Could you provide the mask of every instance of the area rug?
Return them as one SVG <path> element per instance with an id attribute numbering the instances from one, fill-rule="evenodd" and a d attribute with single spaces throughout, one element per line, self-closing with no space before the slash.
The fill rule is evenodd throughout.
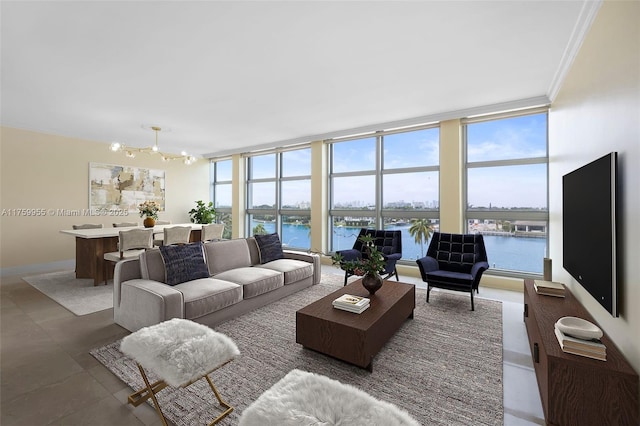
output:
<path id="1" fill-rule="evenodd" d="M 113 283 L 111 282 L 107 285 L 94 286 L 94 279 L 75 279 L 75 271 L 60 271 L 58 272 L 48 273 L 34 276 L 22 277 L 23 280 L 43 293 L 76 315 L 80 316 L 111 308 L 113 307 Z"/>
<path id="2" fill-rule="evenodd" d="M 244 409 L 291 370 L 296 369 L 321 374 L 362 389 L 378 399 L 392 403 L 405 410 L 423 425 L 503 425 L 502 306 L 500 302 L 477 298 L 475 311 L 470 311 L 469 296 L 432 290 L 429 304 L 425 303 L 426 290 L 416 290 L 416 306 L 413 319 L 409 319 L 376 356 L 373 362 L 373 373 L 304 348 L 295 342 L 295 311 L 342 286 L 342 276 L 324 274 L 320 284 L 215 327 L 217 331 L 232 337 L 242 353 L 236 360 L 213 373 L 211 377 L 225 400 L 236 408 L 220 425 L 235 425 Z M 207 424 L 221 411 L 205 381 L 201 380 L 186 388 L 166 388 L 158 394 L 165 417 L 177 425 Z M 143 383 L 135 363 L 119 351 L 120 340 L 91 352 L 93 356 L 133 389 L 141 389 Z"/>

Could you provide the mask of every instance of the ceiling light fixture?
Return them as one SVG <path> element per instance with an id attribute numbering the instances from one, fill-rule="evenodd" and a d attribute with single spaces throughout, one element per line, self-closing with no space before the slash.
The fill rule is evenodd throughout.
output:
<path id="1" fill-rule="evenodd" d="M 183 151 L 180 155 L 164 153 L 159 150 L 158 143 L 158 134 L 162 129 L 158 126 L 150 126 L 149 128 L 155 132 L 155 143 L 153 146 L 144 148 L 131 147 L 119 142 L 112 142 L 109 149 L 114 152 L 124 152 L 127 157 L 131 158 L 135 158 L 136 154 L 138 153 L 159 154 L 163 161 L 182 160 L 185 164 L 189 165 L 196 161 L 195 157 Z"/>

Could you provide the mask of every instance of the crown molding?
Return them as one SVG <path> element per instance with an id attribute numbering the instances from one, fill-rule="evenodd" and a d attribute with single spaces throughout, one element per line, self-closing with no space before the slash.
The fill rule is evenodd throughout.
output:
<path id="1" fill-rule="evenodd" d="M 535 97 L 458 110 L 417 117 L 396 121 L 387 122 L 330 132 L 312 135 L 285 140 L 277 141 L 245 147 L 241 149 L 231 149 L 203 154 L 202 157 L 210 159 L 237 154 L 302 144 L 306 144 L 310 142 L 384 130 L 439 122 L 449 120 L 516 110 L 549 105 L 551 100 L 545 95 Z"/>
<path id="2" fill-rule="evenodd" d="M 548 91 L 548 97 L 552 103 L 557 96 L 562 85 L 575 59 L 590 28 L 604 0 L 595 0 L 584 2 L 566 48 L 561 59 L 559 66 L 553 78 Z"/>

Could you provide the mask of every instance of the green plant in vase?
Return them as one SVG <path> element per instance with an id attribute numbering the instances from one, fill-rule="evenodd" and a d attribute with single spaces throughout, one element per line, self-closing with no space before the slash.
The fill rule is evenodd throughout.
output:
<path id="1" fill-rule="evenodd" d="M 380 274 L 384 272 L 386 264 L 386 260 L 375 244 L 373 236 L 369 235 L 364 235 L 358 238 L 363 243 L 362 258 L 345 260 L 341 253 L 337 253 L 332 256 L 332 263 L 351 274 L 363 277 L 362 282 L 364 287 L 373 295 L 382 285 L 382 279 Z"/>
<path id="2" fill-rule="evenodd" d="M 196 202 L 196 207 L 189 211 L 190 220 L 192 223 L 203 224 L 209 224 L 213 222 L 216 216 L 216 212 L 212 202 L 205 204 L 201 199 Z"/>

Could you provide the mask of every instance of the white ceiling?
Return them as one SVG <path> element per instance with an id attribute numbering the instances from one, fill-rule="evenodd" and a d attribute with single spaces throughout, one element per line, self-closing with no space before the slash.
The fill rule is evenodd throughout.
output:
<path id="1" fill-rule="evenodd" d="M 133 146 L 151 146 L 154 133 L 141 125 L 157 125 L 171 130 L 159 135 L 161 149 L 207 156 L 313 140 L 390 123 L 396 125 L 486 110 L 488 105 L 516 106 L 543 102 L 552 99 L 601 2 L 595 1 L 475 1 L 286 1 L 237 1 L 23 2 L 1 1 L 1 125 L 104 142 L 121 141 Z"/>

